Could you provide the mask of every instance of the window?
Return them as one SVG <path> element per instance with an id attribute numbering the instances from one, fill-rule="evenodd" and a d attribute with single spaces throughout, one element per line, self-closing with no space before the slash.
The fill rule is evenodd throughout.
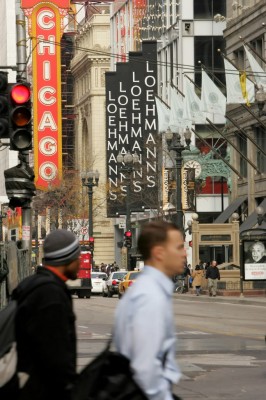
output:
<path id="1" fill-rule="evenodd" d="M 226 16 L 226 0 L 194 0 L 194 18 L 197 19 L 212 19 L 216 14 L 220 14 L 224 16 Z"/>
<path id="2" fill-rule="evenodd" d="M 232 60 L 237 68 L 241 71 L 243 71 L 245 68 L 245 56 L 243 48 L 236 51 L 234 51 L 234 59 Z"/>
<path id="3" fill-rule="evenodd" d="M 238 136 L 238 147 L 242 155 L 247 156 L 247 139 L 243 136 Z M 242 177 L 246 178 L 247 176 L 247 162 L 239 153 L 240 167 L 240 171 L 239 171 L 242 176 Z"/>
<path id="4" fill-rule="evenodd" d="M 196 36 L 194 39 L 195 80 L 196 84 L 201 87 L 201 68 L 199 68 L 199 60 L 205 66 L 208 72 L 213 73 L 217 79 L 215 81 L 216 85 L 220 87 L 225 92 L 224 84 L 225 86 L 225 81 L 224 64 L 223 59 L 220 54 L 217 50 L 220 49 L 223 53 L 225 48 L 224 40 L 222 36 L 215 36 L 217 37 L 209 36 Z M 218 82 L 221 81 L 221 83 Z"/>
<path id="5" fill-rule="evenodd" d="M 266 138 L 264 130 L 262 128 L 258 127 L 256 130 L 256 141 L 259 147 L 260 147 L 265 150 L 266 146 Z M 266 158 L 263 154 L 259 149 L 256 149 L 257 155 L 257 166 L 259 170 L 263 173 L 266 172 Z"/>

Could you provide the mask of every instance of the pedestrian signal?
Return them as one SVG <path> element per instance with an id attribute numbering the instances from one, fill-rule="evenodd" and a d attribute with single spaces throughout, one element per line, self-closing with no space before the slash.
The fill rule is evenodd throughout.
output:
<path id="1" fill-rule="evenodd" d="M 30 150 L 32 149 L 32 131 L 31 118 L 32 120 L 31 92 L 29 83 L 18 83 L 13 85 L 10 89 L 9 95 L 10 105 L 10 145 L 10 149 L 19 151 Z"/>

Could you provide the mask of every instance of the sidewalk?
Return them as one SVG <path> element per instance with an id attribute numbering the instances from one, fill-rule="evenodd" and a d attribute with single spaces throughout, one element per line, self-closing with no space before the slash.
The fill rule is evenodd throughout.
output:
<path id="1" fill-rule="evenodd" d="M 246 305 L 257 305 L 266 307 L 266 297 L 264 296 L 245 296 L 245 292 L 243 296 L 226 296 L 217 294 L 217 297 L 211 297 L 210 298 L 208 294 L 202 294 L 198 297 L 194 294 L 187 292 L 189 293 L 177 294 L 179 293 L 174 293 L 173 297 L 175 298 L 173 299 L 179 299 L 191 301 L 195 301 L 200 300 L 200 301 L 214 303 L 212 302 L 221 303 L 241 304 Z"/>

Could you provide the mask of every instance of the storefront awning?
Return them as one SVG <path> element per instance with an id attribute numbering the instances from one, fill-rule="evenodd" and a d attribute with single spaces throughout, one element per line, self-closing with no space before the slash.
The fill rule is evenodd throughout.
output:
<path id="1" fill-rule="evenodd" d="M 247 196 L 241 196 L 236 199 L 219 215 L 214 222 L 215 223 L 225 223 L 231 216 L 240 206 L 243 202 L 247 200 Z"/>
<path id="2" fill-rule="evenodd" d="M 257 214 L 255 210 L 253 213 L 249 215 L 247 219 L 241 224 L 240 229 L 240 233 L 247 230 L 252 229 L 257 223 Z M 261 207 L 263 207 L 265 213 L 266 211 L 266 198 L 258 205 Z"/>

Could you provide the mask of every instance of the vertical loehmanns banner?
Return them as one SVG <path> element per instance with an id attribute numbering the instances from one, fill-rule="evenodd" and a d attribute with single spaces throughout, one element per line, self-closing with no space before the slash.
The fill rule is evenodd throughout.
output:
<path id="1" fill-rule="evenodd" d="M 70 5 L 70 0 L 54 0 L 50 2 L 41 2 L 34 0 L 22 0 L 21 5 L 25 14 L 28 18 L 29 34 L 32 40 L 32 59 L 33 81 L 33 117 L 34 147 L 34 160 L 35 182 L 37 188 L 44 190 L 48 188 L 50 184 L 58 185 L 62 178 L 62 113 L 61 90 L 61 51 L 60 42 L 63 32 L 63 19 L 67 15 Z"/>
<path id="2" fill-rule="evenodd" d="M 153 41 L 142 42 L 142 52 L 129 52 L 129 63 L 117 63 L 117 72 L 106 72 L 106 132 L 107 154 L 107 177 L 108 185 L 107 208 L 108 217 L 113 217 L 125 213 L 126 189 L 126 175 L 121 170 L 120 166 L 117 162 L 117 155 L 121 152 L 124 156 L 129 150 L 131 154 L 136 152 L 140 160 L 131 177 L 129 206 L 131 211 L 143 211 L 143 206 L 149 208 L 158 208 L 158 202 L 157 131 L 157 116 L 154 96 L 157 92 L 157 43 Z"/>

